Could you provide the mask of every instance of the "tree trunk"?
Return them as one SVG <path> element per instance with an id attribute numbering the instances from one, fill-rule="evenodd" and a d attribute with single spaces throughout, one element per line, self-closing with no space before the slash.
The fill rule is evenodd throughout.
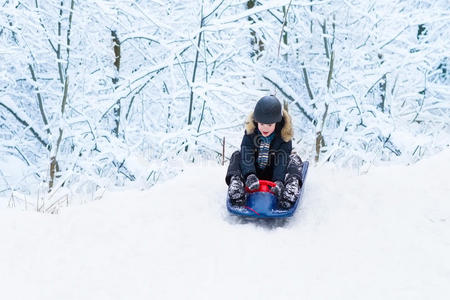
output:
<path id="1" fill-rule="evenodd" d="M 258 39 L 256 31 L 250 29 L 250 34 L 251 38 L 250 41 L 253 51 L 251 54 L 252 57 L 256 57 L 258 59 L 260 58 L 262 54 L 261 54 L 264 49 L 264 43 L 259 39 Z M 256 6 L 257 1 L 255 0 L 249 0 L 247 3 L 247 9 L 251 9 Z M 248 17 L 248 20 L 253 23 L 255 23 L 254 19 L 252 17 Z M 260 18 L 257 19 L 261 20 Z"/>
<path id="2" fill-rule="evenodd" d="M 114 67 L 115 65 L 116 71 L 116 76 L 112 78 L 112 82 L 116 85 L 118 83 L 119 79 L 120 62 L 121 58 L 121 44 L 116 31 L 115 30 L 111 30 L 111 34 L 114 45 L 113 44 L 113 49 L 115 56 Z M 119 135 L 120 126 L 121 106 L 121 102 L 119 98 L 116 103 L 113 109 L 114 119 L 114 121 L 115 125 L 112 131 L 115 136 L 118 137 Z"/>

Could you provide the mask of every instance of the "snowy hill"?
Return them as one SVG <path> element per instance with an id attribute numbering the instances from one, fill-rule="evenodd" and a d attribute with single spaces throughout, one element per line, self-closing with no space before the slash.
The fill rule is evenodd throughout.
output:
<path id="1" fill-rule="evenodd" d="M 226 168 L 216 166 L 193 166 L 178 177 L 144 192 L 129 191 L 107 193 L 102 200 L 82 206 L 69 208 L 57 216 L 10 210 L 0 210 L 0 299 L 22 299 L 68 300 L 77 299 L 286 299 L 447 299 L 450 294 L 450 189 L 448 178 L 450 171 L 450 150 L 410 167 L 375 168 L 366 176 L 357 176 L 327 168 L 310 168 L 303 201 L 294 217 L 286 222 L 244 221 L 227 213 L 224 200 L 226 189 L 223 178 Z"/>

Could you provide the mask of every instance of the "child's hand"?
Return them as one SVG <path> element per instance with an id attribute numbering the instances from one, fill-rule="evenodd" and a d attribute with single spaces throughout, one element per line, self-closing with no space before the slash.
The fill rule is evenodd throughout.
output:
<path id="1" fill-rule="evenodd" d="M 284 189 L 284 185 L 281 181 L 277 181 L 275 182 L 276 186 L 270 188 L 270 190 L 278 197 L 276 198 L 280 198 L 282 193 Z"/>
<path id="2" fill-rule="evenodd" d="M 247 177 L 246 182 L 246 186 L 251 190 L 255 190 L 259 188 L 259 186 L 260 186 L 258 177 L 255 174 L 251 174 Z"/>

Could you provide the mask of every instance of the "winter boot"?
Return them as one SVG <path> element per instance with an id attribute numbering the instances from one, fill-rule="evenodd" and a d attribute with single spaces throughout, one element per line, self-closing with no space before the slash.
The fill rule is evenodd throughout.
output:
<path id="1" fill-rule="evenodd" d="M 245 195 L 244 184 L 241 178 L 240 177 L 235 175 L 231 177 L 230 183 L 228 189 L 228 193 L 232 205 L 241 206 L 245 205 Z"/>
<path id="2" fill-rule="evenodd" d="M 300 188 L 301 187 L 300 180 L 296 177 L 292 176 L 292 177 L 287 178 L 285 185 L 285 189 L 284 189 L 282 197 L 280 200 L 280 208 L 285 209 L 290 209 L 295 203 L 298 197 Z"/>

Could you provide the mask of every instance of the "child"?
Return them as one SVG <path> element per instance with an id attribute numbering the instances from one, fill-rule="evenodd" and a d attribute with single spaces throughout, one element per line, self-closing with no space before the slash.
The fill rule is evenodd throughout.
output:
<path id="1" fill-rule="evenodd" d="M 233 205 L 244 206 L 246 200 L 245 196 L 244 183 L 250 190 L 259 189 L 259 179 L 274 181 L 277 185 L 271 189 L 279 199 L 279 208 L 288 209 L 293 206 L 298 196 L 299 190 L 302 184 L 301 175 L 302 162 L 299 156 L 295 154 L 291 154 L 293 131 L 291 118 L 285 109 L 284 111 L 280 102 L 275 96 L 265 96 L 258 101 L 253 112 L 246 121 L 245 132 L 241 145 L 241 151 L 236 151 L 232 155 L 225 180 L 229 186 L 228 194 Z"/>

